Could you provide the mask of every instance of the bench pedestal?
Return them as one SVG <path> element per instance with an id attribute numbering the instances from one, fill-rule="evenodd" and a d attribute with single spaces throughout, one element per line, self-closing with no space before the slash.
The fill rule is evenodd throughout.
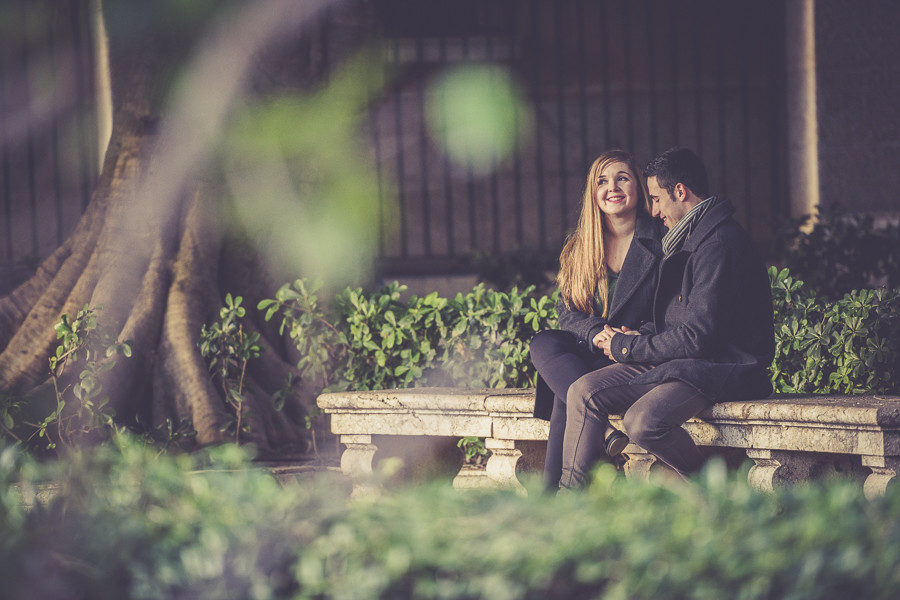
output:
<path id="1" fill-rule="evenodd" d="M 900 471 L 900 458 L 893 456 L 862 456 L 862 465 L 870 469 L 871 473 L 866 479 L 864 485 L 864 491 L 867 498 L 872 498 L 883 495 L 888 485 L 897 480 L 898 471 Z"/>

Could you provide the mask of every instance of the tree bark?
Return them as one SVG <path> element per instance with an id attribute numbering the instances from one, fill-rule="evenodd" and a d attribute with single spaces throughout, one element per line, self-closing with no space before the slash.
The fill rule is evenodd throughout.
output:
<path id="1" fill-rule="evenodd" d="M 222 209 L 212 183 L 204 181 L 214 142 L 231 107 L 242 92 L 254 57 L 267 45 L 309 22 L 328 4 L 327 0 L 266 0 L 216 15 L 210 39 L 191 53 L 178 55 L 190 40 L 171 38 L 185 33 L 185 28 L 166 31 L 164 18 L 151 30 L 110 31 L 109 58 L 113 100 L 113 131 L 102 172 L 89 205 L 71 237 L 39 267 L 33 277 L 0 302 L 0 391 L 25 395 L 49 377 L 48 359 L 57 344 L 54 326 L 63 314 L 72 315 L 85 305 L 100 307 L 98 322 L 122 341 L 131 340 L 133 357 L 119 359 L 104 386 L 119 419 L 127 421 L 137 415 L 156 425 L 191 418 L 200 445 L 225 441 L 221 428 L 229 412 L 224 398 L 213 383 L 198 347 L 201 325 L 216 320 L 226 290 L 248 296 L 249 314 L 266 291 L 230 288 L 236 274 L 255 271 L 240 254 L 223 252 Z M 281 413 L 274 410 L 268 398 L 292 366 L 278 355 L 282 342 L 277 337 L 263 338 L 264 354 L 251 369 L 246 405 L 250 410 L 249 431 L 240 438 L 258 446 L 263 454 L 305 450 L 308 437 L 303 417 L 311 398 L 298 392 Z M 167 78 L 187 66 L 187 88 L 163 110 Z M 214 79 L 216 93 L 203 95 L 199 104 L 197 93 Z M 228 289 L 222 290 L 220 273 L 227 275 Z M 271 337 L 271 327 L 260 330 Z"/>

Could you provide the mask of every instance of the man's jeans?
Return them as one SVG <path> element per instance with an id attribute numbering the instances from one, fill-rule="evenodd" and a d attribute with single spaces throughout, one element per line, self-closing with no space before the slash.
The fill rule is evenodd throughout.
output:
<path id="1" fill-rule="evenodd" d="M 690 436 L 680 425 L 712 404 L 710 400 L 695 388 L 681 381 L 669 381 L 658 384 L 630 385 L 631 381 L 638 375 L 652 369 L 650 365 L 617 363 L 582 376 L 570 386 L 567 395 L 566 420 L 560 488 L 576 488 L 581 486 L 597 461 L 605 456 L 605 436 L 609 414 L 623 414 L 625 430 L 633 442 L 655 455 L 683 476 L 690 474 L 700 469 L 705 459 Z"/>

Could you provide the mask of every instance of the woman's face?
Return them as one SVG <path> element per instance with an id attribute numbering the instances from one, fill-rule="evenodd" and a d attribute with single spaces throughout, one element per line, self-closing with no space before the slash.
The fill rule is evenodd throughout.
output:
<path id="1" fill-rule="evenodd" d="M 603 167 L 600 171 L 597 182 L 596 201 L 601 211 L 610 216 L 627 217 L 636 215 L 639 199 L 640 187 L 636 178 L 626 163 L 622 162 L 612 162 Z"/>

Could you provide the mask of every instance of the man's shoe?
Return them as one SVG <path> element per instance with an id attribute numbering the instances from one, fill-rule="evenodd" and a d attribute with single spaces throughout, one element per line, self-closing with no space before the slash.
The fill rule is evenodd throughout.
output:
<path id="1" fill-rule="evenodd" d="M 611 459 L 621 454 L 630 441 L 628 437 L 622 432 L 618 430 L 615 430 L 609 434 L 605 440 L 605 449 L 607 454 Z"/>

